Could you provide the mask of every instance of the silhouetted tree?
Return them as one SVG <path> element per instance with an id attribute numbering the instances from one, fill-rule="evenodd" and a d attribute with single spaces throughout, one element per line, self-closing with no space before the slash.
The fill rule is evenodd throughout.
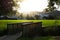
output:
<path id="1" fill-rule="evenodd" d="M 57 8 L 53 6 L 55 5 L 53 4 L 57 4 L 59 9 L 60 4 L 60 0 L 47 0 L 49 1 L 48 5 L 49 3 L 48 7 L 50 8 L 47 8 L 51 11 L 53 11 L 53 10 Z"/>
<path id="2" fill-rule="evenodd" d="M 12 9 L 13 4 L 14 6 L 13 0 L 0 0 L 0 15 L 9 15 L 14 13 Z"/>

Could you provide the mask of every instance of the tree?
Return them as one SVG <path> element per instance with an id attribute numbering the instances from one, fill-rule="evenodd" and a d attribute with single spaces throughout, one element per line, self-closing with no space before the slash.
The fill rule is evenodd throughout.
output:
<path id="1" fill-rule="evenodd" d="M 60 0 L 49 0 L 49 5 L 50 7 L 54 6 L 55 2 L 58 6 L 59 9 L 60 4 Z"/>
<path id="2" fill-rule="evenodd" d="M 60 4 L 60 0 L 47 0 L 49 1 L 48 4 L 48 8 L 44 9 L 47 10 L 49 11 L 47 12 L 49 12 L 53 11 L 57 8 L 54 6 L 56 3 L 59 9 Z"/>
<path id="3" fill-rule="evenodd" d="M 49 0 L 48 4 L 48 8 L 44 9 L 47 11 L 45 12 L 50 12 L 56 9 L 56 7 L 54 7 L 55 2 L 52 1 L 54 0 Z"/>
<path id="4" fill-rule="evenodd" d="M 35 19 L 41 19 L 39 18 L 40 16 L 39 15 L 35 15 Z"/>
<path id="5" fill-rule="evenodd" d="M 58 5 L 60 5 L 60 0 L 48 0 L 55 3 Z"/>
<path id="6" fill-rule="evenodd" d="M 0 0 L 0 15 L 11 15 L 15 12 L 12 10 L 12 8 L 14 5 L 14 4 L 13 0 Z"/>

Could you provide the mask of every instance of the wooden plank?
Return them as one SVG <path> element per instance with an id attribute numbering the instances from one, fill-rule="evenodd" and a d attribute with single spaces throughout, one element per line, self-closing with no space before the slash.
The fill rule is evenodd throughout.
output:
<path id="1" fill-rule="evenodd" d="M 20 31 L 21 23 L 16 23 L 12 24 L 7 24 L 8 35 L 9 34 L 14 34 L 19 32 Z"/>
<path id="2" fill-rule="evenodd" d="M 14 34 L 19 32 L 23 32 L 23 34 L 30 32 L 30 33 L 33 32 L 31 33 L 37 32 L 37 28 L 39 32 L 41 29 L 42 31 L 42 22 L 32 23 L 34 22 L 27 22 L 25 23 L 17 23 L 11 24 L 7 24 L 8 34 Z"/>

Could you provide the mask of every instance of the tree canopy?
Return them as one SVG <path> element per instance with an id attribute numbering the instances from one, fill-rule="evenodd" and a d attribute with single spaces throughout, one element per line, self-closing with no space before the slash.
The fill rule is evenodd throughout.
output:
<path id="1" fill-rule="evenodd" d="M 49 6 L 50 10 L 54 10 L 55 9 L 54 4 L 57 4 L 59 8 L 60 4 L 60 0 L 49 0 L 49 1 L 48 5 L 49 3 L 48 8 Z"/>
<path id="2" fill-rule="evenodd" d="M 9 15 L 13 13 L 12 7 L 14 4 L 13 5 L 13 0 L 0 0 L 0 15 Z"/>
<path id="3" fill-rule="evenodd" d="M 12 1 L 14 0 L 0 0 L 0 15 L 10 15 L 11 13 L 11 15 L 15 13 L 12 9 L 12 5 L 13 6 L 16 4 Z M 56 3 L 59 7 L 60 5 L 60 0 L 47 0 L 49 1 L 48 6 L 48 10 L 52 11 L 53 10 L 55 9 L 54 4 Z M 47 9 L 46 8 L 46 10 L 47 10 Z"/>

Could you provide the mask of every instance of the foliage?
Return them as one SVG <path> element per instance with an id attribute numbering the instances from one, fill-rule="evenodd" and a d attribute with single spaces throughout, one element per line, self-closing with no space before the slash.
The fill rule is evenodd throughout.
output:
<path id="1" fill-rule="evenodd" d="M 54 6 L 56 3 L 59 9 L 60 4 L 60 0 L 47 0 L 49 1 L 48 4 L 48 8 L 45 9 L 47 13 L 48 10 L 48 12 L 53 11 L 57 8 Z"/>
<path id="2" fill-rule="evenodd" d="M 60 0 L 49 0 L 50 2 L 54 2 L 58 5 L 60 5 Z"/>
<path id="3" fill-rule="evenodd" d="M 12 9 L 13 4 L 14 6 L 13 0 L 0 0 L 0 15 L 12 15 L 14 13 Z"/>

